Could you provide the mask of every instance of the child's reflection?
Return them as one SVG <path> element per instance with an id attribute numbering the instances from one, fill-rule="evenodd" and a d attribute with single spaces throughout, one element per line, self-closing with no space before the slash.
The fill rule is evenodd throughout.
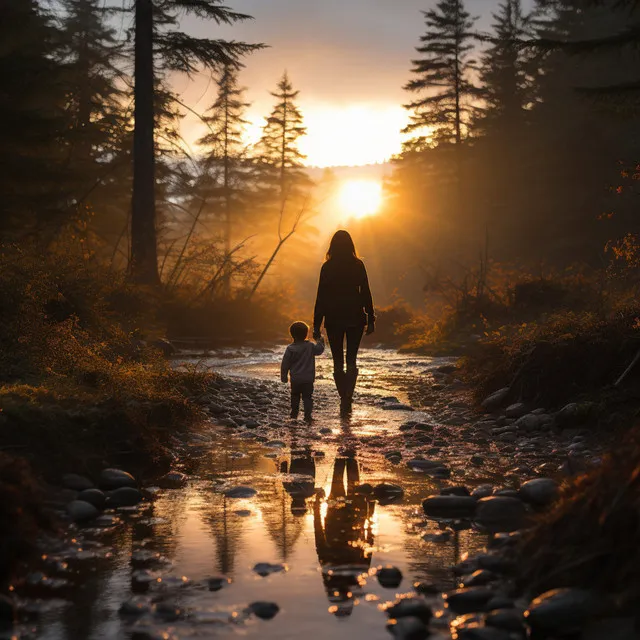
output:
<path id="1" fill-rule="evenodd" d="M 291 513 L 296 516 L 303 516 L 306 512 L 306 499 L 314 495 L 316 470 L 315 461 L 311 454 L 310 448 L 305 448 L 304 452 L 298 454 L 292 457 L 290 464 L 285 461 L 281 462 L 280 469 L 281 473 L 294 475 L 299 477 L 283 482 L 283 486 L 292 498 L 291 509 Z"/>
<path id="2" fill-rule="evenodd" d="M 358 585 L 358 574 L 368 571 L 371 563 L 369 548 L 373 543 L 372 520 L 375 504 L 365 496 L 356 494 L 355 490 L 359 482 L 359 466 L 354 454 L 346 452 L 338 456 L 335 461 L 330 492 L 326 504 L 326 513 L 323 521 L 322 512 L 323 494 L 317 494 L 314 506 L 314 527 L 317 553 L 321 565 L 324 585 L 329 601 L 334 605 L 330 610 L 337 615 L 344 616 L 351 615 L 353 608 L 353 589 Z"/>

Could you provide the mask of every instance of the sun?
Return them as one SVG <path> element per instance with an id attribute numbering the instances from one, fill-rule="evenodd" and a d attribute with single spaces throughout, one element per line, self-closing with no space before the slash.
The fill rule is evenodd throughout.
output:
<path id="1" fill-rule="evenodd" d="M 373 180 L 350 180 L 343 183 L 339 193 L 339 202 L 342 212 L 351 218 L 359 219 L 376 214 L 379 210 L 382 203 L 382 186 L 380 182 Z"/>

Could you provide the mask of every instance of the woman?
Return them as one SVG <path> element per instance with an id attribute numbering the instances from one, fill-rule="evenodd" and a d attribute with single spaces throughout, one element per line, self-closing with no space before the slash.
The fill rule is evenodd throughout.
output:
<path id="1" fill-rule="evenodd" d="M 366 326 L 368 335 L 375 331 L 375 317 L 371 292 L 364 263 L 358 258 L 352 238 L 347 231 L 341 230 L 335 233 L 332 239 L 321 271 L 314 315 L 314 339 L 319 338 L 323 319 L 331 350 L 334 364 L 334 380 L 341 399 L 341 412 L 345 414 L 351 411 L 352 399 L 358 374 L 357 363 L 357 356 L 361 340 Z M 344 347 L 346 338 L 346 372 Z"/>

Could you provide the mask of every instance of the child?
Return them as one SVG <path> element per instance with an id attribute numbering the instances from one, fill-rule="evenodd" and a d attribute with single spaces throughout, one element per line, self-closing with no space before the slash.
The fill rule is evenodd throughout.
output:
<path id="1" fill-rule="evenodd" d="M 312 397 L 315 378 L 315 357 L 321 355 L 324 351 L 324 341 L 321 335 L 316 343 L 307 340 L 309 328 L 305 322 L 294 322 L 289 329 L 294 342 L 288 346 L 283 357 L 281 367 L 281 378 L 283 383 L 287 383 L 290 375 L 291 383 L 291 419 L 297 419 L 299 411 L 300 399 L 302 397 L 304 408 L 304 417 L 307 422 L 311 421 L 312 417 L 313 401 Z"/>

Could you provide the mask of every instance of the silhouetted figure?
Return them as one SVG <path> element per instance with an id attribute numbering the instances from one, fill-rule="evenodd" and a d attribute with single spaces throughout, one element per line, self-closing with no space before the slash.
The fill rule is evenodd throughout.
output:
<path id="1" fill-rule="evenodd" d="M 374 543 L 371 522 L 375 506 L 366 496 L 356 494 L 355 489 L 359 481 L 359 470 L 357 460 L 352 456 L 347 457 L 341 456 L 335 459 L 333 474 L 326 515 L 323 523 L 321 511 L 322 496 L 317 494 L 314 506 L 314 528 L 317 553 L 322 569 L 323 582 L 329 601 L 337 606 L 334 614 L 343 616 L 350 615 L 353 608 L 352 590 L 358 585 L 358 575 L 369 570 L 371 563 L 371 555 L 366 549 Z M 344 481 L 345 470 L 347 478 L 346 491 Z"/>
<path id="2" fill-rule="evenodd" d="M 299 413 L 300 399 L 302 398 L 304 409 L 304 417 L 307 422 L 312 421 L 313 399 L 313 392 L 315 377 L 315 357 L 321 355 L 324 351 L 324 340 L 318 335 L 316 343 L 306 340 L 310 329 L 306 323 L 298 321 L 291 324 L 290 331 L 293 341 L 286 349 L 281 364 L 281 381 L 286 384 L 291 378 L 291 419 L 297 419 Z"/>
<path id="3" fill-rule="evenodd" d="M 364 330 L 366 325 L 368 336 L 375 330 L 375 317 L 372 296 L 364 263 L 358 257 L 352 238 L 347 231 L 341 230 L 334 234 L 321 271 L 314 315 L 314 338 L 319 337 L 322 324 L 324 322 L 334 362 L 334 380 L 341 399 L 341 413 L 346 414 L 351 411 L 352 399 L 358 375 L 357 356 Z M 346 337 L 346 372 L 344 347 Z"/>
<path id="4" fill-rule="evenodd" d="M 306 448 L 303 454 L 292 455 L 292 459 L 289 466 L 286 461 L 282 463 L 280 469 L 282 473 L 288 473 L 299 477 L 283 482 L 283 487 L 292 498 L 291 509 L 291 514 L 298 516 L 303 516 L 306 512 L 306 500 L 314 495 L 315 489 L 315 483 L 316 467 L 314 458 L 312 457 L 310 449 Z"/>

